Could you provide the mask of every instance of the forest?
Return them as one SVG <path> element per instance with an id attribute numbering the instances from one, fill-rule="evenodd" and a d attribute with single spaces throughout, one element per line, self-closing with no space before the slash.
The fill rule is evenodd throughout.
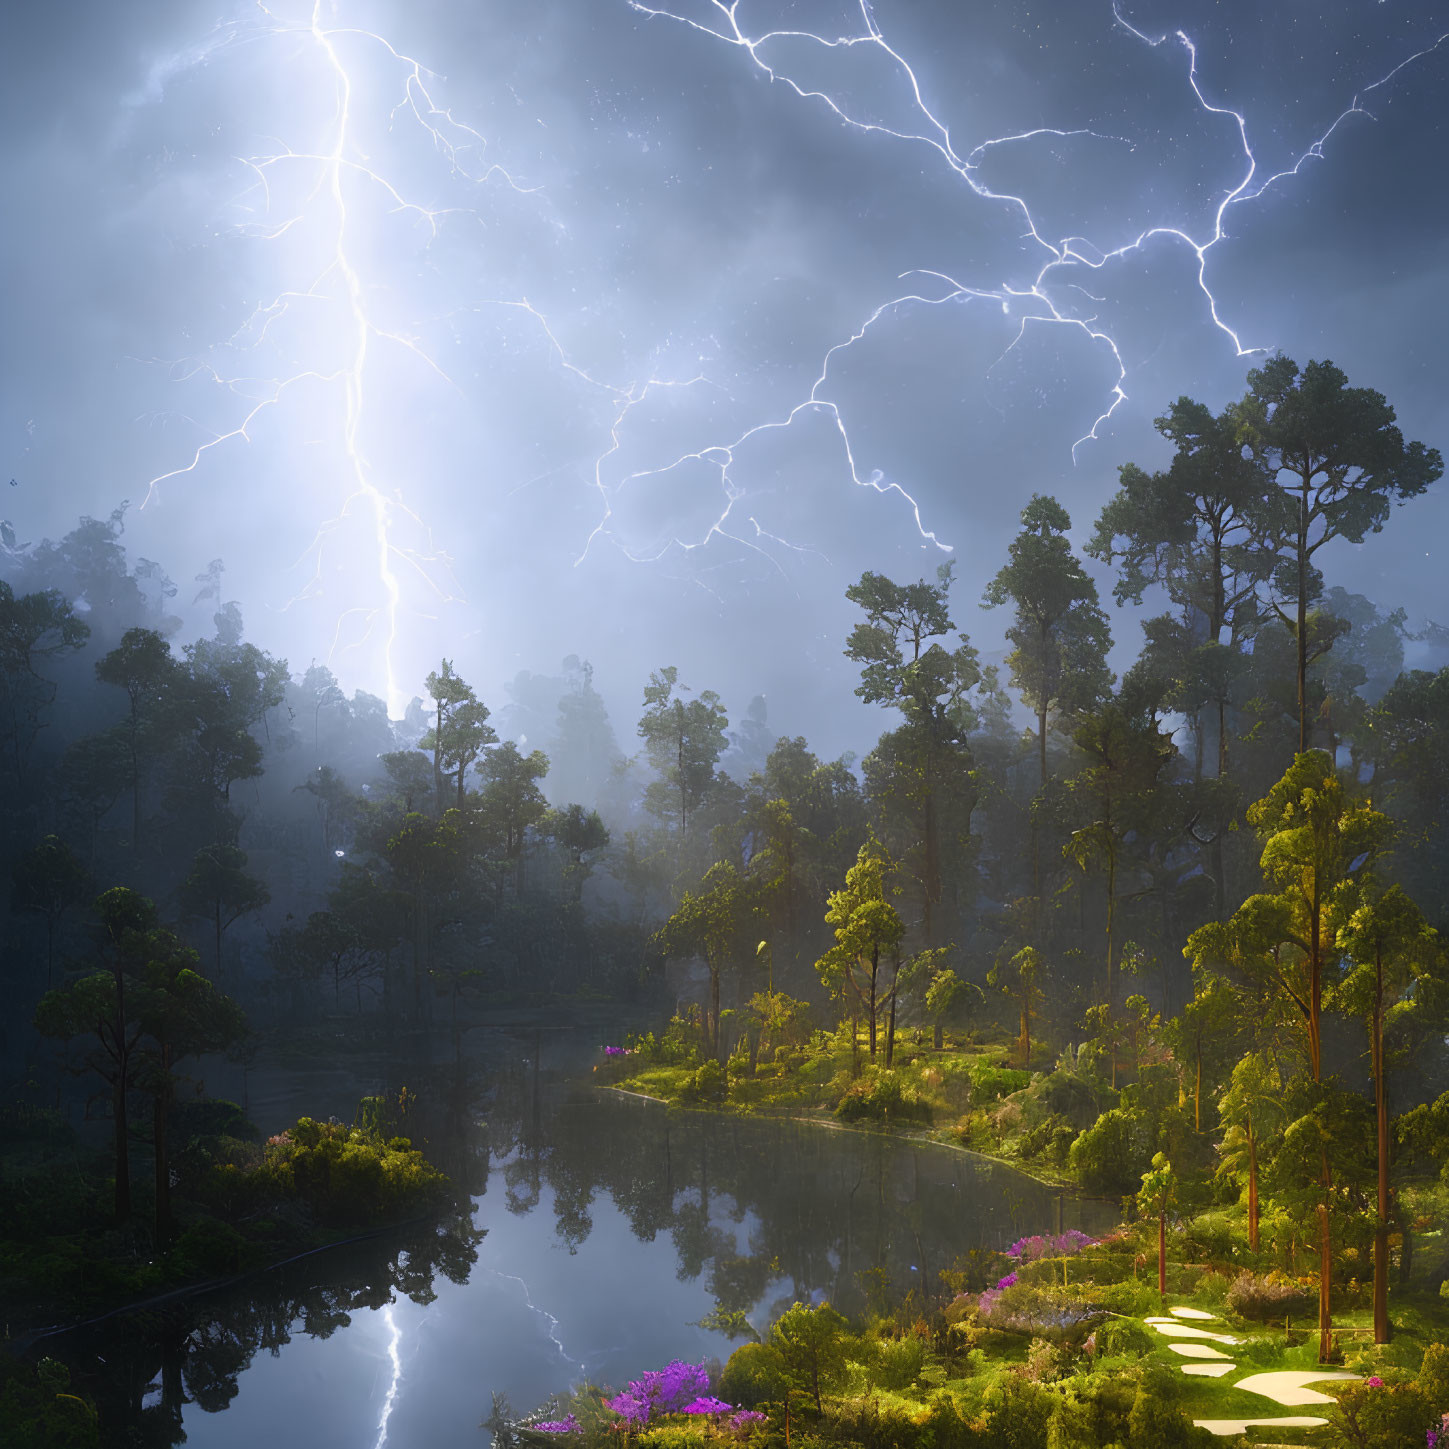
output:
<path id="1" fill-rule="evenodd" d="M 1321 1443 L 1430 1446 L 1449 1415 L 1449 955 L 1449 630 L 1334 584 L 1334 551 L 1384 529 L 1413 530 L 1414 501 L 1441 479 L 1440 451 L 1402 436 L 1388 401 L 1332 365 L 1273 357 L 1221 412 L 1180 397 L 1155 424 L 1173 452 L 1162 470 L 1123 464 L 1119 489 L 1095 520 L 1075 520 L 1063 500 L 1035 493 L 995 574 L 968 583 L 951 563 L 918 580 L 867 572 L 846 591 L 858 619 L 839 645 L 892 723 L 863 758 L 820 759 L 804 736 L 775 736 L 763 698 L 727 704 L 709 686 L 708 646 L 639 680 L 637 718 L 611 720 L 586 659 L 516 675 L 487 703 L 444 648 L 400 720 L 380 698 L 255 646 L 219 559 L 191 585 L 126 550 L 125 510 L 0 554 L 0 1154 L 0 1299 L 14 1344 L 0 1400 L 38 1443 L 97 1442 L 96 1391 L 52 1392 L 63 1369 L 23 1339 L 38 1329 L 391 1224 L 437 1221 L 435 1257 L 468 1274 L 467 1173 L 423 1150 L 395 1096 L 369 1097 L 353 1122 L 260 1123 L 199 1090 L 219 1061 L 240 1072 L 284 1046 L 320 1057 L 373 1052 L 454 1069 L 465 1096 L 479 1038 L 502 1020 L 551 1028 L 603 1011 L 618 1030 L 576 1065 L 574 1091 L 621 1088 L 712 1115 L 805 1117 L 947 1142 L 1110 1202 L 1116 1232 L 945 1264 L 918 1288 L 795 1304 L 762 1330 L 749 1293 L 716 1292 L 715 1327 L 746 1342 L 724 1366 L 512 1417 L 494 1402 L 494 1442 L 715 1442 L 1054 1446 L 1208 1442 L 1191 1424 L 1217 1383 L 1167 1381 L 1145 1328 L 1171 1298 L 1237 1324 L 1278 1325 L 1267 1365 L 1339 1373 Z M 1111 619 L 1082 555 L 1110 576 L 1114 602 L 1149 609 L 1131 666 L 1114 674 Z M 1004 664 L 988 665 L 952 617 L 978 600 L 1008 622 Z M 180 593 L 208 604 L 215 632 L 181 644 Z M 624 1197 L 624 1140 L 588 1179 Z M 525 1108 L 498 1141 L 527 1140 Z"/>

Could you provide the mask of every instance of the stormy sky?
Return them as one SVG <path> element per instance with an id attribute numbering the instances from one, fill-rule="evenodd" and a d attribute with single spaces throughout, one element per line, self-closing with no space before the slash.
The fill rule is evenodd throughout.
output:
<path id="1" fill-rule="evenodd" d="M 971 0 L 739 0 L 740 33 L 811 32 L 840 46 L 784 34 L 749 51 L 713 0 L 658 0 L 654 16 L 624 0 L 333 0 L 314 12 L 310 0 L 73 0 L 0 9 L 4 309 L 0 371 L 0 511 L 23 544 L 130 502 L 124 542 L 177 579 L 185 639 L 209 627 L 193 578 L 220 557 L 252 638 L 292 663 L 328 662 L 344 683 L 405 701 L 445 653 L 496 709 L 516 671 L 553 672 L 567 653 L 589 657 L 627 749 L 647 672 L 673 662 L 689 686 L 719 690 L 737 718 L 763 692 L 775 731 L 806 734 L 822 753 L 867 749 L 884 721 L 853 700 L 845 587 L 867 569 L 910 580 L 956 559 L 955 618 L 989 657 L 1008 622 L 978 603 L 1032 492 L 1058 496 L 1083 542 L 1123 463 L 1167 461 L 1151 420 L 1181 393 L 1223 406 L 1267 352 L 1330 359 L 1392 401 L 1407 437 L 1446 444 L 1448 6 L 1419 0 L 1161 0 L 978 4 Z M 1327 580 L 1444 621 L 1449 489 L 1399 510 L 1383 534 L 1324 555 Z M 1130 663 L 1139 629 L 1120 615 L 1116 661 Z M 1066 239 L 1077 262 L 1040 273 Z M 1169 231 L 1111 258 L 1150 227 Z"/>

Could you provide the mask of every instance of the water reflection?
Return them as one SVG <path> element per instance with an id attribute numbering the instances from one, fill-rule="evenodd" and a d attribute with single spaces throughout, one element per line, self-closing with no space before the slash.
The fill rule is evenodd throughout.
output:
<path id="1" fill-rule="evenodd" d="M 465 1216 L 403 1233 L 335 1248 L 254 1278 L 234 1289 L 163 1304 L 42 1342 L 38 1350 L 64 1359 L 99 1408 L 105 1443 L 160 1449 L 187 1441 L 183 1423 L 187 1405 L 213 1416 L 231 1408 L 239 1390 L 239 1381 L 261 1350 L 276 1356 L 296 1338 L 327 1339 L 370 1309 L 390 1313 L 398 1296 L 424 1307 L 437 1298 L 436 1279 L 467 1283 L 483 1233 Z M 378 1424 L 378 1446 L 385 1442 L 389 1401 Z M 392 1348 L 395 1399 L 398 1342 L 395 1323 Z"/>
<path id="2" fill-rule="evenodd" d="M 583 1377 L 616 1382 L 674 1356 L 721 1355 L 794 1301 L 828 1298 L 847 1311 L 943 1290 L 938 1271 L 977 1249 L 1002 1246 L 1021 1233 L 1072 1226 L 1099 1231 L 1115 1218 L 1108 1204 L 1077 1202 L 996 1165 L 937 1147 L 801 1124 L 716 1118 L 552 1083 L 533 1058 L 491 1086 L 484 1105 L 463 1081 L 423 1093 L 408 1134 L 470 1190 L 472 1210 L 447 1221 L 319 1253 L 221 1292 L 189 1298 L 44 1342 L 37 1350 L 64 1358 L 100 1406 L 107 1444 L 217 1448 L 263 1441 L 396 1448 L 475 1441 L 493 1391 L 525 1409 Z"/>
<path id="3" fill-rule="evenodd" d="M 1074 1226 L 1100 1232 L 1116 1220 L 1112 1204 L 1074 1199 L 999 1165 L 936 1145 L 831 1129 L 818 1124 L 716 1117 L 710 1114 L 670 1112 L 654 1104 L 613 1094 L 576 1095 L 542 1116 L 536 1100 L 510 1101 L 502 1090 L 490 1116 L 490 1141 L 501 1163 L 505 1207 L 516 1216 L 534 1212 L 548 1190 L 557 1241 L 574 1254 L 591 1234 L 593 1204 L 604 1195 L 623 1213 L 634 1236 L 645 1243 L 667 1234 L 680 1281 L 702 1279 L 713 1301 L 715 1325 L 761 1329 L 791 1301 L 828 1298 L 848 1312 L 915 1293 L 928 1299 L 944 1292 L 938 1272 L 974 1250 L 999 1248 L 1023 1233 Z"/>

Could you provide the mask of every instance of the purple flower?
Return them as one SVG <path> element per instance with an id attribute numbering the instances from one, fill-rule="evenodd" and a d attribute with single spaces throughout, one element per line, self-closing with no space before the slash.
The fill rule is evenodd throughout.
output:
<path id="1" fill-rule="evenodd" d="M 755 1410 L 742 1409 L 735 1412 L 732 1416 L 730 1422 L 734 1427 L 743 1428 L 753 1423 L 764 1423 L 768 1417 L 765 1413 Z"/>
<path id="2" fill-rule="evenodd" d="M 1366 1386 L 1372 1388 L 1379 1388 L 1384 1386 L 1384 1382 L 1379 1376 L 1370 1376 L 1366 1381 Z"/>
<path id="3" fill-rule="evenodd" d="M 567 1434 L 581 1432 L 581 1428 L 574 1414 L 570 1413 L 562 1420 L 537 1422 L 531 1426 L 535 1431 L 553 1434 Z"/>
<path id="4" fill-rule="evenodd" d="M 642 1398 L 627 1390 L 611 1400 L 606 1401 L 607 1407 L 620 1415 L 631 1425 L 641 1426 L 648 1421 L 650 1408 L 648 1402 Z"/>
<path id="5" fill-rule="evenodd" d="M 708 1369 L 702 1364 L 692 1364 L 676 1359 L 661 1370 L 647 1371 L 628 1384 L 624 1391 L 606 1404 L 636 1427 L 646 1424 L 653 1415 L 686 1412 L 685 1405 L 706 1395 L 710 1386 Z"/>
<path id="6" fill-rule="evenodd" d="M 730 1411 L 733 1406 L 715 1397 L 706 1395 L 697 1398 L 683 1408 L 682 1412 L 687 1415 L 705 1415 L 726 1413 Z"/>
<path id="7" fill-rule="evenodd" d="M 1014 1270 L 997 1281 L 996 1288 L 1000 1290 L 1016 1286 L 1018 1279 L 1017 1273 Z"/>

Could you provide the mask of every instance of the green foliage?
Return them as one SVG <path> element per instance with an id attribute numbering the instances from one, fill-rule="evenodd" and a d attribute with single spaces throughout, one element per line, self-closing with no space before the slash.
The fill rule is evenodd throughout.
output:
<path id="1" fill-rule="evenodd" d="M 874 1120 L 884 1122 L 905 1121 L 930 1122 L 931 1106 L 916 1089 L 906 1084 L 899 1069 L 872 1068 L 847 1088 L 835 1109 L 836 1115 L 843 1121 Z"/>
<path id="2" fill-rule="evenodd" d="M 1068 1160 L 1071 1168 L 1086 1189 L 1097 1192 L 1125 1194 L 1133 1190 L 1150 1164 L 1153 1143 L 1148 1118 L 1141 1109 L 1115 1108 L 1104 1113 L 1094 1124 L 1083 1131 L 1072 1145 Z"/>
<path id="3" fill-rule="evenodd" d="M 748 1343 L 735 1350 L 725 1365 L 718 1390 L 720 1398 L 738 1406 L 752 1408 L 766 1402 L 783 1402 L 789 1387 L 786 1360 L 778 1348 L 763 1343 Z"/>
<path id="4" fill-rule="evenodd" d="M 88 1397 L 78 1394 L 71 1384 L 68 1367 L 53 1358 L 43 1358 L 34 1367 L 0 1354 L 0 1424 L 4 1429 L 6 1449 L 95 1449 L 100 1444 L 99 1419 L 94 1405 Z"/>
<path id="5" fill-rule="evenodd" d="M 1134 1445 L 1152 1445 L 1154 1449 L 1206 1449 L 1217 1441 L 1209 1430 L 1195 1426 L 1187 1415 L 1172 1400 L 1179 1382 L 1166 1369 L 1148 1374 L 1139 1385 L 1128 1421 L 1127 1443 Z"/>
<path id="6" fill-rule="evenodd" d="M 972 1062 L 968 1073 L 972 1088 L 973 1102 L 983 1103 L 1000 1099 L 1027 1087 L 1033 1075 L 1027 1070 L 1005 1067 L 983 1060 Z"/>
<path id="7" fill-rule="evenodd" d="M 716 1060 L 708 1060 L 697 1069 L 684 1088 L 681 1095 L 688 1101 L 722 1102 L 725 1098 L 729 1088 L 727 1068 Z"/>
<path id="8" fill-rule="evenodd" d="M 1040 1283 L 1019 1281 L 1014 1285 L 1000 1290 L 984 1319 L 988 1326 L 999 1331 L 1058 1344 L 1080 1345 L 1106 1315 L 1090 1290 L 1078 1283 L 1067 1286 L 1049 1282 Z"/>
<path id="9" fill-rule="evenodd" d="M 850 1335 L 848 1322 L 828 1302 L 812 1308 L 797 1302 L 776 1321 L 771 1330 L 770 1345 L 780 1354 L 789 1383 L 812 1396 L 818 1413 L 821 1408 L 823 1391 L 839 1382 L 844 1372 Z"/>
<path id="10" fill-rule="evenodd" d="M 926 1343 L 914 1333 L 901 1338 L 879 1338 L 871 1346 L 869 1372 L 872 1383 L 879 1387 L 890 1390 L 907 1389 L 919 1380 L 926 1363 Z"/>
<path id="11" fill-rule="evenodd" d="M 1161 1340 L 1136 1317 L 1114 1316 L 1105 1320 L 1095 1331 L 1096 1353 L 1107 1357 L 1142 1356 L 1152 1353 L 1160 1346 Z"/>
<path id="12" fill-rule="evenodd" d="M 384 1142 L 360 1128 L 320 1123 L 303 1116 L 290 1131 L 268 1141 L 261 1165 L 250 1175 L 249 1191 L 260 1200 L 296 1201 L 305 1207 L 318 1223 L 334 1227 L 361 1227 L 419 1216 L 442 1207 L 453 1195 L 450 1181 L 413 1149 Z"/>

